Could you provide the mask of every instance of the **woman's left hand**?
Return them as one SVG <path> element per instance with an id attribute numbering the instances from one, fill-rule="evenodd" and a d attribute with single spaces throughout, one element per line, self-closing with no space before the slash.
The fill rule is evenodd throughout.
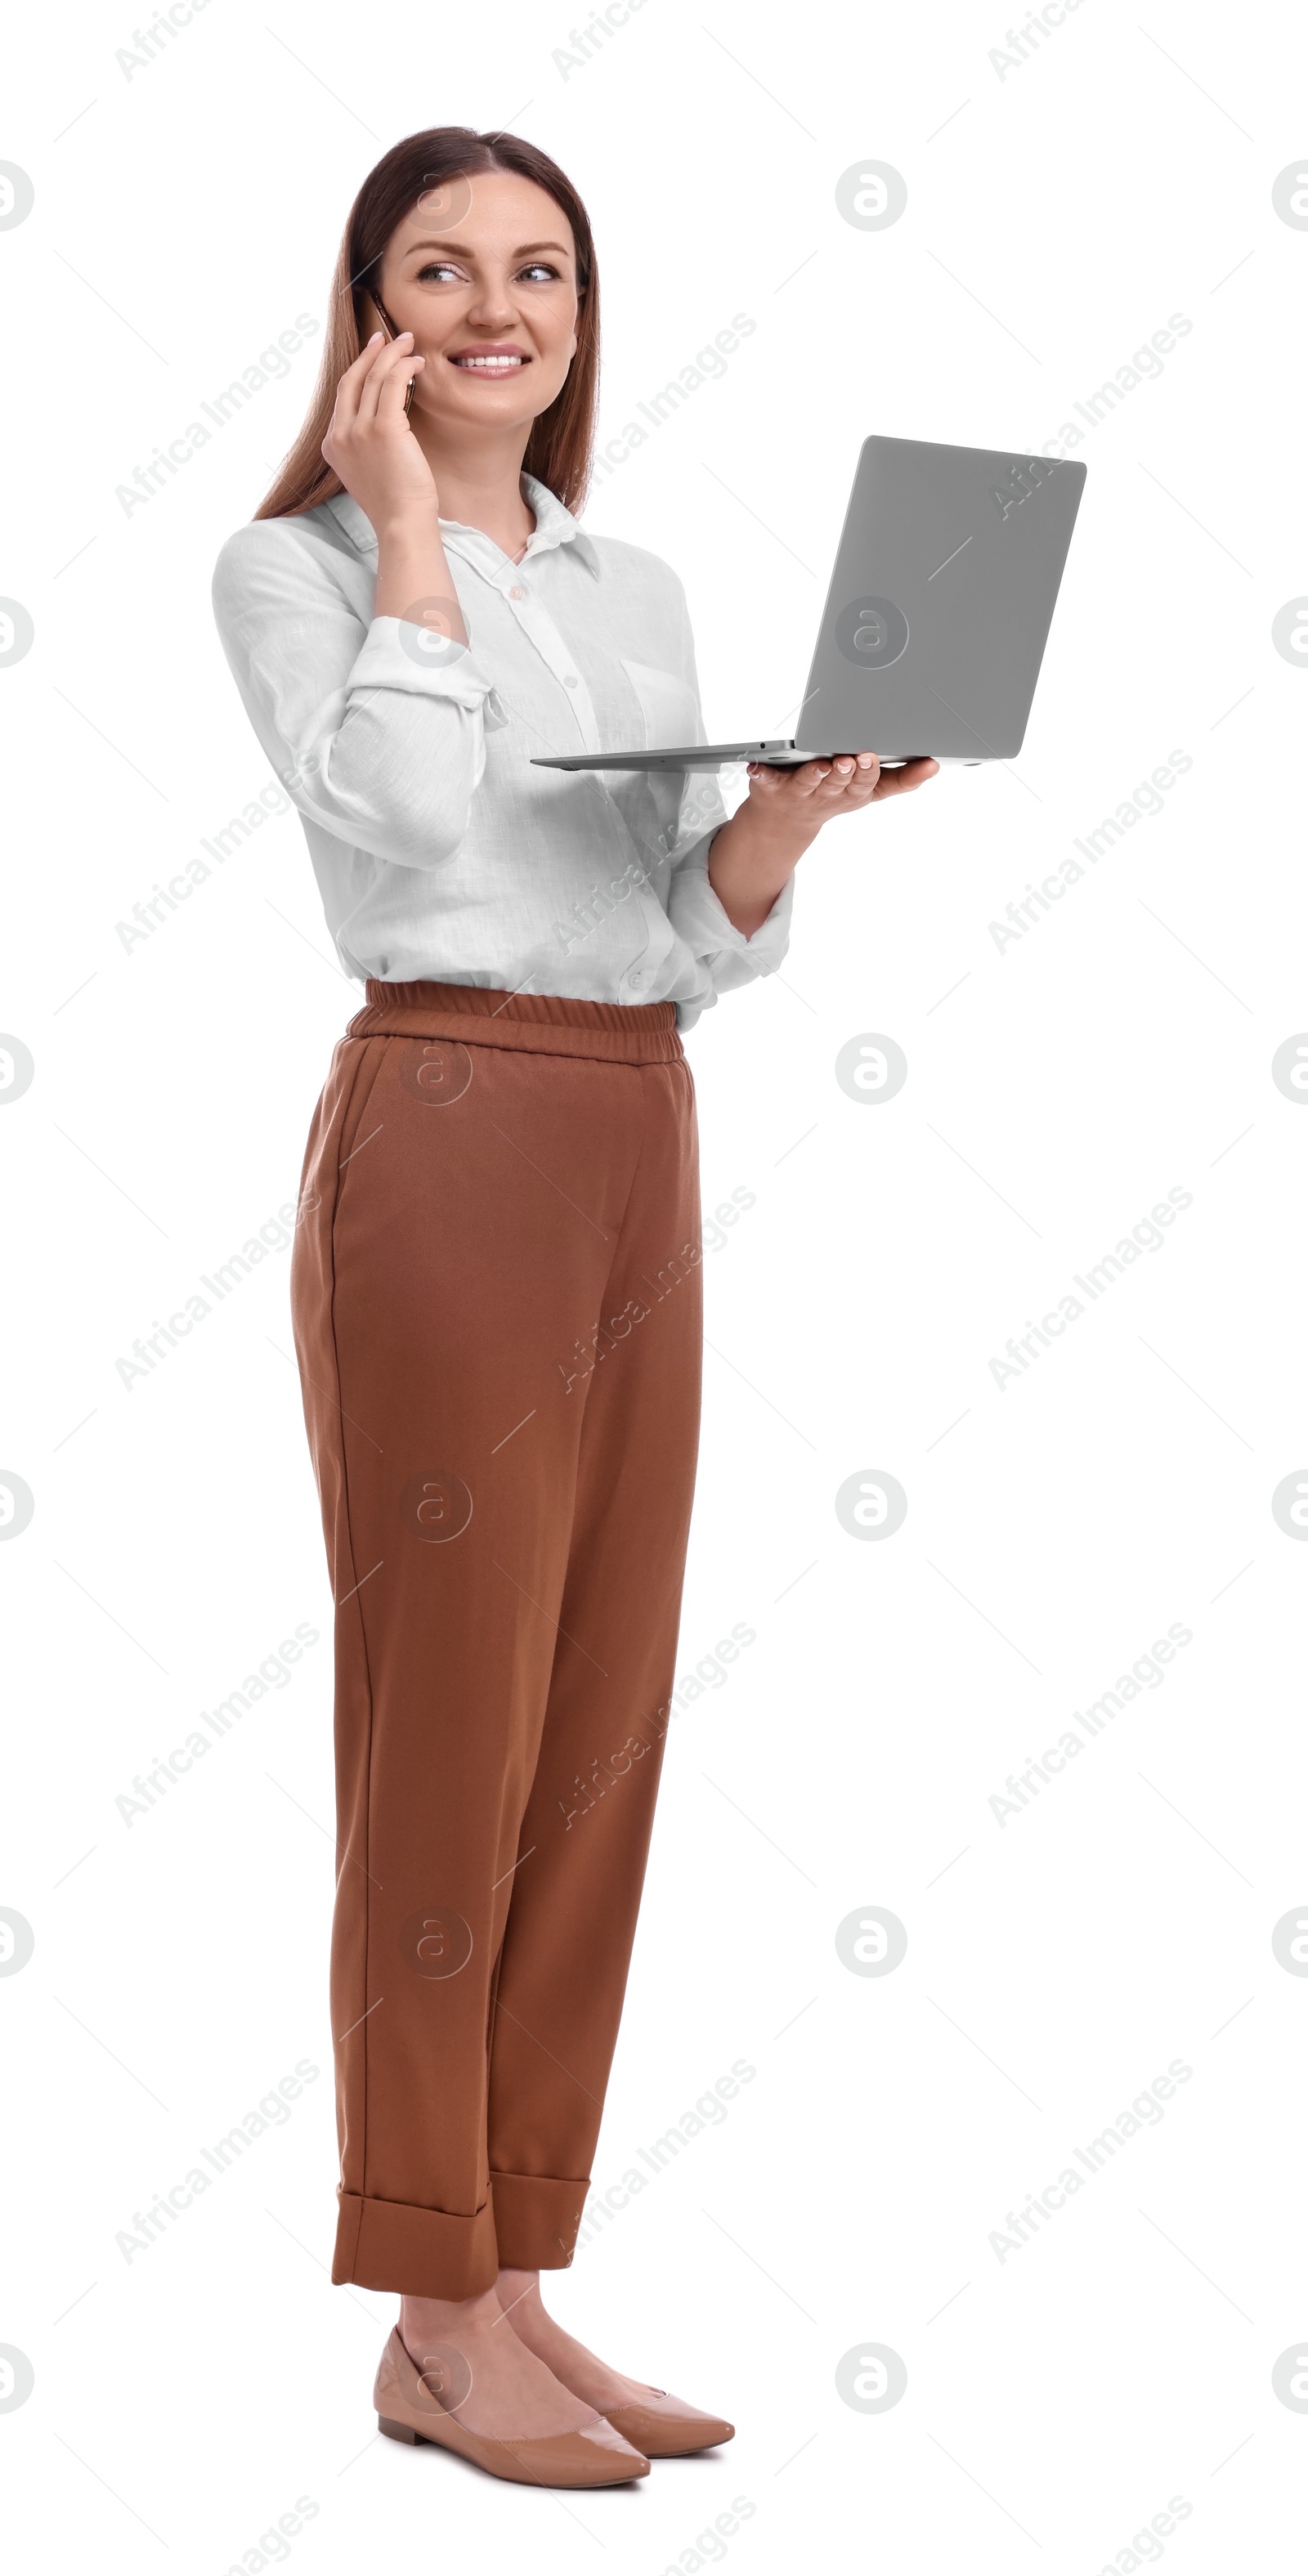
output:
<path id="1" fill-rule="evenodd" d="M 876 756 L 867 751 L 811 761 L 797 768 L 780 768 L 757 762 L 748 764 L 749 799 L 763 819 L 812 835 L 833 814 L 860 810 L 868 804 L 918 787 L 937 771 L 937 760 L 925 757 L 906 762 L 902 767 L 883 771 Z"/>
<path id="2" fill-rule="evenodd" d="M 914 758 L 898 768 L 883 770 L 875 754 L 860 752 L 783 768 L 756 762 L 748 763 L 749 793 L 744 803 L 714 837 L 709 854 L 708 879 L 734 926 L 748 939 L 762 926 L 797 863 L 828 819 L 915 789 L 937 772 L 939 764 L 933 757 Z"/>

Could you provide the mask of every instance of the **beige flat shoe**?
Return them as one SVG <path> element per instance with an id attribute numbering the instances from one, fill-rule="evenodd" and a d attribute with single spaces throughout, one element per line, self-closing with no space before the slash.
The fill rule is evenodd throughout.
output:
<path id="1" fill-rule="evenodd" d="M 650 2389 L 644 2400 L 606 2410 L 607 2420 L 626 2441 L 649 2458 L 687 2456 L 733 2439 L 734 2425 L 693 2407 L 662 2390 Z"/>
<path id="2" fill-rule="evenodd" d="M 462 2426 L 431 2390 L 395 2329 L 391 2333 L 378 2366 L 373 2395 L 381 2434 L 396 2441 L 445 2447 L 498 2478 L 544 2487 L 598 2488 L 647 2476 L 650 2460 L 614 2429 L 609 2419 L 597 2414 L 592 2425 L 551 2436 L 508 2440 L 475 2433 Z"/>

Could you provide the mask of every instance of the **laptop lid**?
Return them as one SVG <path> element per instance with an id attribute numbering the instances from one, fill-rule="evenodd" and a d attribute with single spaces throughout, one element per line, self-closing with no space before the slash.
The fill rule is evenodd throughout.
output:
<path id="1" fill-rule="evenodd" d="M 890 759 L 923 752 L 960 758 L 1012 757 L 1020 750 L 1086 473 L 1082 463 L 872 435 L 862 447 L 794 740 L 799 749 L 868 748 Z"/>

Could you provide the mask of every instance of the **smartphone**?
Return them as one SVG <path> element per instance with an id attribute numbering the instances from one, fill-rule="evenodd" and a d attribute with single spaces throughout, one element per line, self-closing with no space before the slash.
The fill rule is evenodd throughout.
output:
<path id="1" fill-rule="evenodd" d="M 399 335 L 376 290 L 374 287 L 368 290 L 370 298 L 380 318 L 387 337 L 391 339 L 397 339 Z M 415 378 L 411 376 L 407 386 L 404 408 L 406 416 L 410 413 L 413 401 Z"/>

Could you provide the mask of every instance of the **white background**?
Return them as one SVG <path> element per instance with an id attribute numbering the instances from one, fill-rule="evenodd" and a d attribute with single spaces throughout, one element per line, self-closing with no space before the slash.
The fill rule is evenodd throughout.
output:
<path id="1" fill-rule="evenodd" d="M 899 2571 L 1289 2566 L 1301 2530 L 1308 2420 L 1274 2395 L 1272 2366 L 1308 2329 L 1302 2206 L 1307 1984 L 1273 1956 L 1272 1927 L 1305 1901 L 1303 1551 L 1272 1518 L 1272 1489 L 1308 1459 L 1301 1320 L 1306 1119 L 1270 1078 L 1273 1049 L 1308 1023 L 1298 769 L 1305 677 L 1272 647 L 1271 622 L 1308 573 L 1300 499 L 1305 236 L 1273 211 L 1273 180 L 1303 149 L 1304 51 L 1290 11 L 1087 1 L 1007 70 L 1001 13 L 653 1 L 571 70 L 569 24 L 539 9 L 215 0 L 130 79 L 114 59 L 134 30 L 105 6 L 27 13 L 12 31 L 5 155 L 32 174 L 35 210 L 0 240 L 12 382 L 3 589 L 36 621 L 33 650 L 3 672 L 12 904 L 0 1022 L 33 1051 L 37 1078 L 3 1113 L 10 1237 L 4 1460 L 35 1492 L 32 1526 L 0 1552 L 14 1656 L 0 1899 L 33 1925 L 35 1956 L 0 1988 L 10 2074 L 2 2341 L 31 2358 L 35 2391 L 0 2423 L 22 2567 L 421 2567 L 783 2570 L 875 2558 Z M 742 310 L 758 327 L 726 369 L 597 487 L 587 521 L 666 555 L 689 587 L 710 733 L 781 729 L 798 695 L 858 443 L 868 432 L 1037 449 L 1176 312 L 1192 330 L 1079 446 L 1089 478 L 1024 754 L 832 828 L 803 863 L 788 963 L 694 1030 L 707 1210 L 737 1188 L 757 1201 L 705 1263 L 711 1352 L 680 1671 L 742 1621 L 758 1640 L 674 1725 L 629 2000 L 594 2173 L 605 2188 L 740 2057 L 756 2079 L 555 2281 L 558 2314 L 619 2366 L 732 2415 L 735 2444 L 605 2497 L 538 2495 L 372 2438 L 371 2377 L 395 2302 L 328 2283 L 336 2172 L 325 1967 L 332 1890 L 330 1602 L 278 1254 L 129 1393 L 114 1362 L 297 1190 L 305 1132 L 334 1041 L 361 997 L 333 965 L 297 820 L 277 818 L 130 952 L 114 929 L 266 783 L 207 606 L 213 555 L 258 503 L 306 408 L 318 343 L 130 516 L 114 491 L 303 311 L 320 318 L 346 208 L 368 168 L 402 134 L 438 122 L 514 127 L 561 159 L 594 217 L 604 292 L 606 438 Z M 114 1801 L 301 1621 L 322 1632 L 291 1681 L 130 1827 Z M 302 2058 L 322 2069 L 289 2117 L 130 2264 L 114 2239 Z M 1058 1342 L 1001 1391 L 987 1364 L 1175 1187 L 1194 1203 Z M 988 1801 L 1175 1622 L 1193 1641 L 1065 1772 L 1001 1824 Z M 1037 927 L 1000 950 L 987 928 L 1178 748 L 1194 765 Z M 1076 2198 L 1002 2261 L 991 2236 L 1177 2058 L 1191 2076 Z M 859 1544 L 835 1518 L 837 1487 L 871 1467 L 900 1479 L 909 1515 L 893 1539 Z M 837 1050 L 864 1031 L 894 1036 L 910 1070 L 896 1099 L 853 1101 L 834 1080 Z M 879 234 L 842 220 L 834 190 L 861 155 L 904 173 L 907 212 Z M 835 1927 L 870 1904 L 902 1918 L 908 1954 L 884 1979 L 842 1965 Z M 836 2365 L 873 2342 L 903 2357 L 907 2393 L 876 2415 L 842 2401 Z M 294 2540 L 259 2542 L 303 2496 L 318 2508 Z M 1130 2543 L 1177 2496 L 1191 2508 L 1165 2540 Z"/>

